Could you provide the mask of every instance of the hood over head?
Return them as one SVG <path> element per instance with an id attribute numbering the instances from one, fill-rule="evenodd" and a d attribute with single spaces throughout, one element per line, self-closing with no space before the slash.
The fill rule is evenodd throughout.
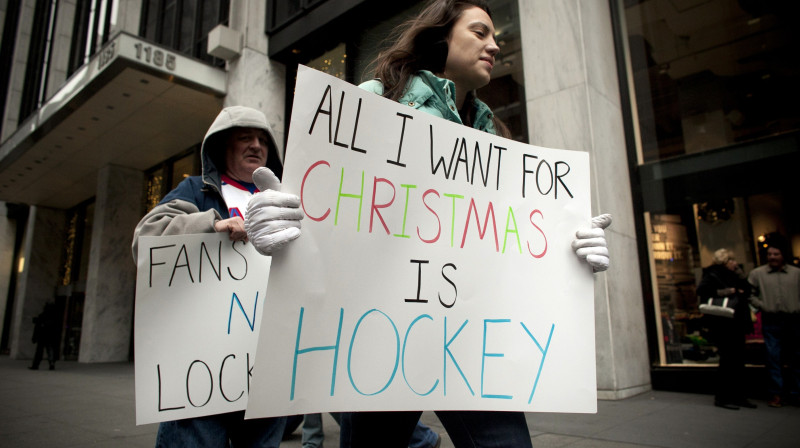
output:
<path id="1" fill-rule="evenodd" d="M 234 128 L 252 128 L 264 130 L 267 135 L 268 142 L 267 161 L 266 166 L 272 170 L 280 180 L 282 176 L 282 163 L 277 142 L 273 132 L 265 116 L 261 111 L 246 106 L 231 106 L 223 109 L 218 115 L 209 128 L 204 138 L 201 149 L 202 170 L 204 182 L 220 186 L 220 175 L 224 170 L 227 131 Z"/>

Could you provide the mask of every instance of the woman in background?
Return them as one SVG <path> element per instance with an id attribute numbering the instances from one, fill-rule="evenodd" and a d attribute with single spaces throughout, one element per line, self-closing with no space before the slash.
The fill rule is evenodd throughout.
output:
<path id="1" fill-rule="evenodd" d="M 736 260 L 734 253 L 726 249 L 722 248 L 714 252 L 713 265 L 703 269 L 703 276 L 697 288 L 697 294 L 701 302 L 710 298 L 727 298 L 736 302 L 733 318 L 710 315 L 705 315 L 713 338 L 717 344 L 719 355 L 719 362 L 717 386 L 714 402 L 715 406 L 736 411 L 741 407 L 756 408 L 755 404 L 747 400 L 744 375 L 745 335 L 753 331 L 753 327 L 748 300 L 751 288 Z"/>

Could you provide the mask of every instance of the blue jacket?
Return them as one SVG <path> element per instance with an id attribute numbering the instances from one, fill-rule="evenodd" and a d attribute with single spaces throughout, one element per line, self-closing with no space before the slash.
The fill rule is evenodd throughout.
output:
<path id="1" fill-rule="evenodd" d="M 205 184 L 201 176 L 191 176 L 182 181 L 171 191 L 163 198 L 159 205 L 164 204 L 176 199 L 186 201 L 196 205 L 199 211 L 216 210 L 222 219 L 226 219 L 230 217 L 227 207 L 220 193 L 220 184 Z"/>
<path id="2" fill-rule="evenodd" d="M 450 80 L 438 77 L 429 71 L 422 70 L 410 79 L 403 94 L 398 102 L 433 115 L 456 123 L 463 124 L 455 103 L 456 93 L 454 83 Z M 473 128 L 493 134 L 497 133 L 493 122 L 493 113 L 485 103 L 475 98 L 474 103 L 477 110 L 473 124 Z M 359 87 L 377 94 L 382 95 L 384 91 L 383 83 L 377 78 L 360 84 Z"/>

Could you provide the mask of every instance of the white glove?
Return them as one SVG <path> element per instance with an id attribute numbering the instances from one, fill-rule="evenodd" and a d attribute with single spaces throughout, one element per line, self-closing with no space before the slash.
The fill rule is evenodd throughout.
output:
<path id="1" fill-rule="evenodd" d="M 261 255 L 270 255 L 277 250 L 281 249 L 284 245 L 300 236 L 300 220 L 305 216 L 299 207 L 301 202 L 298 196 L 280 192 L 281 184 L 277 177 L 268 169 L 260 166 L 253 174 L 253 181 L 260 191 L 251 198 L 247 207 L 245 223 L 245 227 L 249 240 Z"/>
<path id="2" fill-rule="evenodd" d="M 576 238 L 572 243 L 572 247 L 578 257 L 587 261 L 592 267 L 594 272 L 599 272 L 607 270 L 609 266 L 609 254 L 603 228 L 607 228 L 611 223 L 612 219 L 610 214 L 603 214 L 596 217 L 592 218 L 592 229 L 578 230 L 576 233 Z"/>

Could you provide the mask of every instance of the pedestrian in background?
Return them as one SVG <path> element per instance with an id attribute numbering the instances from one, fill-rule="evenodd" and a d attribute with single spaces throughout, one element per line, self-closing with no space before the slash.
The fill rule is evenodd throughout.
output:
<path id="1" fill-rule="evenodd" d="M 768 403 L 769 407 L 780 407 L 787 402 L 800 406 L 800 268 L 786 264 L 786 260 L 791 258 L 791 252 L 785 239 L 776 236 L 767 241 L 767 264 L 753 269 L 747 279 L 754 289 L 754 294 L 751 298 L 751 303 L 761 311 L 762 329 L 766 351 L 766 365 L 769 376 L 768 391 L 771 397 Z M 789 367 L 784 375 L 783 368 L 784 363 Z"/>
<path id="2" fill-rule="evenodd" d="M 29 369 L 34 370 L 38 370 L 43 357 L 44 352 L 46 352 L 49 365 L 49 370 L 54 370 L 58 352 L 57 346 L 58 344 L 60 326 L 56 308 L 54 303 L 46 303 L 41 313 L 37 316 L 33 318 L 34 330 L 32 338 L 32 342 L 36 344 L 36 349 L 32 364 Z"/>

